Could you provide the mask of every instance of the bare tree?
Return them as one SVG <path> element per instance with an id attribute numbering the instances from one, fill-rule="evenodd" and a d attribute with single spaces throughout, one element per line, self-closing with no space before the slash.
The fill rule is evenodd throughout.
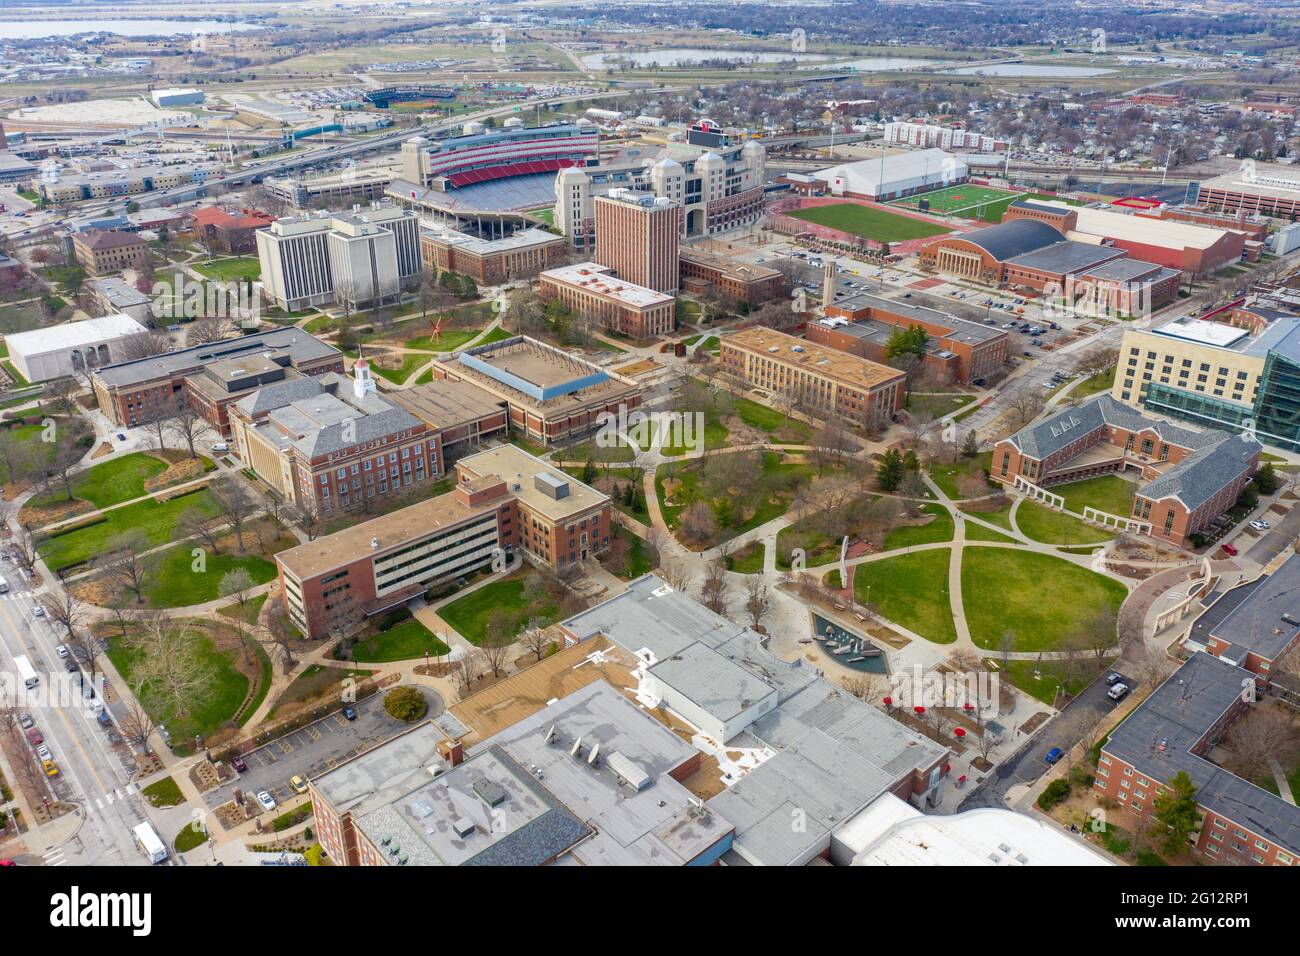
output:
<path id="1" fill-rule="evenodd" d="M 1044 406 L 1044 401 L 1041 395 L 1029 388 L 1023 386 L 1007 396 L 1009 409 L 1017 426 L 1024 426 L 1034 419 L 1042 410 Z"/>
<path id="2" fill-rule="evenodd" d="M 192 507 L 185 510 L 181 515 L 178 526 L 186 537 L 196 537 L 202 540 L 212 554 L 220 554 L 218 543 L 221 531 L 224 526 L 224 521 L 221 517 L 208 515 L 201 507 Z"/>
<path id="3" fill-rule="evenodd" d="M 105 576 L 120 587 L 134 594 L 138 605 L 143 603 L 143 591 L 147 570 L 146 554 L 152 549 L 152 544 L 144 532 L 138 529 L 132 529 L 110 539 L 105 555 L 100 559 L 100 566 Z"/>
<path id="4" fill-rule="evenodd" d="M 731 594 L 731 585 L 726 576 L 725 565 L 720 561 L 712 561 L 707 565 L 705 579 L 701 586 L 701 602 L 712 611 L 717 614 L 724 615 L 730 602 Z"/>
<path id="5" fill-rule="evenodd" d="M 221 341 L 233 335 L 237 330 L 233 322 L 228 317 L 211 315 L 198 318 L 190 324 L 186 332 L 186 346 L 196 346 Z"/>
<path id="6" fill-rule="evenodd" d="M 685 594 L 689 589 L 691 578 L 685 566 L 678 562 L 674 562 L 663 566 L 659 570 L 659 576 L 675 591 Z"/>
<path id="7" fill-rule="evenodd" d="M 120 721 L 120 725 L 127 740 L 137 746 L 145 753 L 151 753 L 150 738 L 157 725 L 145 704 L 133 696 L 128 696 L 125 702 L 125 711 Z"/>
<path id="8" fill-rule="evenodd" d="M 121 362 L 133 361 L 150 357 L 168 352 L 172 347 L 172 341 L 169 335 L 164 330 L 152 329 L 132 336 L 121 341 L 118 346 Z"/>
<path id="9" fill-rule="evenodd" d="M 545 632 L 542 619 L 530 619 L 519 636 L 519 643 L 529 652 L 535 655 L 539 663 L 548 651 L 552 643 L 552 638 Z"/>
<path id="10" fill-rule="evenodd" d="M 184 622 L 154 614 L 146 617 L 128 639 L 129 646 L 136 652 L 136 662 L 131 671 L 132 690 L 139 698 L 143 693 L 157 701 L 160 711 L 170 711 L 180 717 L 186 716 L 211 697 L 217 673 L 197 634 Z"/>
<path id="11" fill-rule="evenodd" d="M 45 472 L 48 478 L 62 486 L 67 500 L 71 501 L 74 497 L 71 482 L 73 474 L 86 452 L 86 438 L 93 440 L 93 430 L 86 420 L 79 418 L 70 418 L 60 426 L 57 426 L 52 434 L 54 447 L 53 453 L 48 457 Z M 45 440 L 44 433 L 41 440 Z"/>
<path id="12" fill-rule="evenodd" d="M 245 485 L 233 476 L 228 476 L 212 484 L 211 491 L 218 503 L 221 515 L 225 518 L 236 535 L 238 549 L 242 555 L 245 549 L 244 542 L 245 526 L 255 510 L 255 505 Z"/>
<path id="13" fill-rule="evenodd" d="M 247 619 L 247 607 L 252 598 L 252 592 L 256 586 L 250 573 L 244 568 L 234 568 L 222 576 L 218 586 L 218 592 L 221 597 L 233 597 L 239 612 L 232 620 L 247 660 L 252 660 L 252 650 Z"/>
<path id="14" fill-rule="evenodd" d="M 259 626 L 259 640 L 279 649 L 284 673 L 291 672 L 296 663 L 293 653 L 292 643 L 299 635 L 282 601 L 271 601 L 262 614 L 262 622 Z"/>
<path id="15" fill-rule="evenodd" d="M 165 428 L 184 443 L 192 460 L 197 457 L 195 446 L 197 441 L 207 435 L 213 434 L 212 428 L 205 418 L 193 409 L 187 406 L 165 421 Z"/>
<path id="16" fill-rule="evenodd" d="M 757 628 L 770 611 L 770 604 L 767 585 L 763 581 L 761 575 L 749 575 L 746 580 L 745 588 L 746 592 L 745 609 L 750 618 L 752 627 Z"/>

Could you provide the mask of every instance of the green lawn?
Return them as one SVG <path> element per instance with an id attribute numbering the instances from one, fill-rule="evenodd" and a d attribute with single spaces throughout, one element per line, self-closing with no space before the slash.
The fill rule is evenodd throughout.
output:
<path id="1" fill-rule="evenodd" d="M 1107 372 L 1092 378 L 1086 379 L 1072 389 L 1067 398 L 1073 397 L 1081 400 L 1102 392 L 1108 392 L 1113 388 L 1116 369 L 1112 368 Z"/>
<path id="2" fill-rule="evenodd" d="M 558 452 L 556 456 L 562 460 L 584 462 L 589 459 L 596 463 L 609 462 L 631 462 L 635 456 L 635 450 L 620 437 L 614 445 L 602 446 L 593 438 L 584 441 Z"/>
<path id="3" fill-rule="evenodd" d="M 631 469 L 626 468 L 610 467 L 607 472 L 611 481 L 620 485 L 619 489 L 611 488 L 609 492 L 614 507 L 642 524 L 650 525 L 650 518 L 643 494 L 638 493 L 635 499 L 635 506 L 629 505 L 614 493 L 630 482 L 632 475 Z M 561 469 L 581 482 L 584 468 L 571 466 Z M 602 465 L 597 465 L 597 472 L 599 479 L 604 477 L 606 470 Z"/>
<path id="4" fill-rule="evenodd" d="M 954 534 L 954 521 L 948 509 L 939 504 L 927 504 L 922 509 L 922 513 L 934 516 L 927 524 L 902 526 L 889 531 L 884 541 L 884 551 L 928 543 L 952 541 Z"/>
<path id="5" fill-rule="evenodd" d="M 206 843 L 209 838 L 208 833 L 192 822 L 179 831 L 173 842 L 173 847 L 177 853 L 183 853 L 194 849 Z"/>
<path id="6" fill-rule="evenodd" d="M 1014 538 L 1000 533 L 968 521 L 965 526 L 965 538 L 969 541 L 988 541 L 1004 543 L 1017 543 Z"/>
<path id="7" fill-rule="evenodd" d="M 1085 507 L 1093 507 L 1120 516 L 1127 516 L 1131 513 L 1136 484 L 1116 475 L 1105 475 L 1093 478 L 1054 486 L 1049 490 L 1064 497 L 1066 509 L 1082 515 Z"/>
<path id="8" fill-rule="evenodd" d="M 432 657 L 440 657 L 449 653 L 449 648 L 423 624 L 412 616 L 399 622 L 389 629 L 363 639 L 352 650 L 352 660 L 359 662 L 387 662 L 422 658 L 426 652 Z"/>
<path id="9" fill-rule="evenodd" d="M 991 665 L 999 671 L 1002 677 L 1018 689 L 1050 706 L 1055 704 L 1057 694 L 1062 684 L 1062 668 L 1059 662 L 1048 659 L 1040 663 L 1034 660 L 1014 659 L 1008 661 L 1004 668 L 1000 659 L 989 658 Z M 1076 678 L 1067 681 L 1066 692 L 1071 695 L 1076 694 L 1085 687 L 1091 678 Z M 1105 664 L 1114 659 L 1107 657 Z"/>
<path id="10" fill-rule="evenodd" d="M 204 554 L 202 571 L 194 570 L 195 558 L 192 553 L 192 547 L 198 547 L 200 543 L 192 542 L 165 551 L 150 558 L 145 583 L 144 595 L 149 607 L 160 608 L 183 607 L 215 600 L 220 597 L 219 586 L 224 575 L 238 568 L 247 570 L 255 585 L 264 583 L 276 577 L 276 564 L 256 555 L 240 555 L 236 553 Z"/>
<path id="11" fill-rule="evenodd" d="M 726 560 L 727 570 L 743 574 L 753 574 L 761 572 L 765 555 L 765 545 L 760 541 L 755 541 L 744 546 L 728 556 Z"/>
<path id="12" fill-rule="evenodd" d="M 932 479 L 950 499 L 959 500 L 963 498 L 958 485 L 960 480 L 971 475 L 983 477 L 990 470 L 992 451 L 980 453 L 971 459 L 962 458 L 954 465 L 933 465 L 929 473 Z M 993 493 L 994 486 L 986 486 L 982 493 Z"/>
<path id="13" fill-rule="evenodd" d="M 416 369 L 430 361 L 430 356 L 418 353 L 401 353 L 402 362 L 399 368 L 393 369 L 373 366 L 373 372 L 398 385 L 404 384 L 406 380 Z"/>
<path id="14" fill-rule="evenodd" d="M 854 586 L 857 602 L 874 606 L 883 616 L 931 641 L 943 644 L 956 642 L 957 637 L 947 592 L 948 570 L 951 549 L 935 549 L 927 551 L 900 555 L 859 565 L 854 570 Z"/>
<path id="15" fill-rule="evenodd" d="M 1091 526 L 1082 520 L 1064 512 L 1052 509 L 1033 501 L 1023 500 L 1016 512 L 1016 522 L 1021 532 L 1032 540 L 1043 543 L 1059 545 L 1073 545 L 1098 543 L 1110 540 L 1114 536 L 1110 532 Z"/>
<path id="16" fill-rule="evenodd" d="M 424 335 L 409 339 L 404 343 L 406 348 L 435 352 L 452 352 L 460 349 L 482 333 L 482 329 L 452 329 L 441 332 L 436 340 L 430 335 Z"/>
<path id="17" fill-rule="evenodd" d="M 557 609 L 554 605 L 530 606 L 525 603 L 525 577 L 517 574 L 508 578 L 492 582 L 439 608 L 438 614 L 459 633 L 472 643 L 479 644 L 484 640 L 490 616 L 498 608 L 517 614 L 526 614 L 530 617 L 539 617 L 550 623 L 555 620 Z"/>
<path id="18" fill-rule="evenodd" d="M 632 580 L 646 574 L 654 568 L 649 552 L 643 539 L 620 525 L 614 524 L 612 528 L 612 544 L 626 544 L 626 551 L 616 557 L 613 550 L 602 558 L 602 564 L 612 573 L 625 580 Z"/>
<path id="19" fill-rule="evenodd" d="M 141 530 L 152 544 L 160 545 L 173 538 L 177 522 L 187 509 L 196 508 L 210 516 L 219 513 L 217 502 L 205 488 L 164 501 L 148 500 L 124 506 L 104 513 L 99 521 L 45 539 L 39 543 L 40 553 L 52 570 L 57 571 L 89 560 L 107 551 L 111 539 L 128 531 Z"/>
<path id="20" fill-rule="evenodd" d="M 783 430 L 790 432 L 791 444 L 803 444 L 811 438 L 812 430 L 806 423 L 792 419 L 787 420 L 786 416 L 781 412 L 746 398 L 738 396 L 732 400 L 735 413 L 740 420 L 751 427 L 770 433 L 774 433 Z"/>
<path id="21" fill-rule="evenodd" d="M 1063 638 L 1098 611 L 1105 610 L 1113 619 L 1127 594 L 1124 585 L 1060 558 L 1010 548 L 971 548 L 963 553 L 962 573 L 963 603 L 972 638 L 977 645 L 990 650 L 998 648 L 1003 633 L 1009 630 L 1015 635 L 1015 651 L 1057 650 Z"/>
<path id="22" fill-rule="evenodd" d="M 813 531 L 804 531 L 794 524 L 778 531 L 776 543 L 777 552 L 776 565 L 779 570 L 790 570 L 792 553 L 795 548 L 802 548 L 805 553 L 806 567 L 814 567 L 831 563 L 838 559 L 841 547 L 841 539 L 832 539 Z"/>
<path id="23" fill-rule="evenodd" d="M 785 462 L 779 452 L 764 452 L 761 473 L 764 478 L 781 485 L 781 490 L 774 494 L 767 494 L 739 503 L 753 507 L 752 513 L 746 518 L 732 510 L 737 503 L 734 499 L 716 500 L 709 502 L 718 518 L 719 527 L 734 537 L 778 517 L 785 512 L 795 489 L 810 482 L 816 470 L 811 464 Z M 681 512 L 693 501 L 701 499 L 703 492 L 700 481 L 707 458 L 678 466 L 676 476 L 681 482 L 671 506 L 664 503 L 663 475 L 657 472 L 655 484 L 664 518 L 670 528 L 675 528 Z"/>
<path id="24" fill-rule="evenodd" d="M 168 464 L 161 459 L 145 453 L 135 453 L 95 465 L 75 476 L 72 482 L 73 493 L 76 498 L 88 501 L 97 508 L 104 508 L 146 495 L 145 481 L 166 471 Z M 57 490 L 52 494 L 30 503 L 36 507 L 48 506 L 61 500 L 64 496 Z"/>
<path id="25" fill-rule="evenodd" d="M 221 281 L 247 280 L 256 281 L 261 277 L 260 263 L 257 257 L 235 257 L 237 258 L 217 259 L 210 262 L 201 263 L 194 266 L 195 270 L 206 277 Z"/>
<path id="26" fill-rule="evenodd" d="M 200 633 L 197 642 L 204 661 L 213 668 L 214 675 L 209 694 L 183 716 L 175 714 L 170 706 L 153 713 L 154 718 L 168 728 L 175 748 L 179 751 L 192 749 L 194 734 L 205 736 L 214 732 L 233 719 L 249 690 L 249 679 L 234 666 L 233 660 L 238 651 L 220 651 L 209 636 Z M 138 650 L 125 648 L 120 639 L 112 639 L 108 645 L 107 654 L 120 674 L 130 683 L 130 675 L 138 654 Z"/>
<path id="27" fill-rule="evenodd" d="M 146 787 L 142 788 L 141 793 L 153 807 L 166 807 L 175 806 L 185 801 L 183 793 L 170 775 Z"/>
<path id="28" fill-rule="evenodd" d="M 951 230 L 943 226 L 888 212 L 882 209 L 849 203 L 835 203 L 796 210 L 785 213 L 791 217 L 881 242 L 894 242 L 928 237 L 943 234 Z"/>

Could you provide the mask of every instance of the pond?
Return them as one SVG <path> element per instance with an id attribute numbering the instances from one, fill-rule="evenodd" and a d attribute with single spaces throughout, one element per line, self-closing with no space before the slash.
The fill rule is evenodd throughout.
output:
<path id="1" fill-rule="evenodd" d="M 116 19 L 82 20 L 0 21 L 0 39 L 41 39 L 57 37 L 68 37 L 93 33 L 110 33 L 127 37 L 174 36 L 246 30 L 260 28 L 260 24 L 204 20 Z"/>

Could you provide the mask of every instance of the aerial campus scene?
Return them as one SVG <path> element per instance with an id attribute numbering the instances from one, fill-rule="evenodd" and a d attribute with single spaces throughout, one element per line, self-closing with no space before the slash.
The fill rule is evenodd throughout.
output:
<path id="1" fill-rule="evenodd" d="M 0 872 L 69 883 L 67 867 L 133 867 L 145 872 L 239 866 L 281 884 L 285 867 L 552 866 L 1109 866 L 1120 883 L 1168 867 L 1232 878 L 1300 863 L 1300 11 L 1297 3 L 794 0 L 708 7 L 656 2 L 68 2 L 0 4 Z"/>

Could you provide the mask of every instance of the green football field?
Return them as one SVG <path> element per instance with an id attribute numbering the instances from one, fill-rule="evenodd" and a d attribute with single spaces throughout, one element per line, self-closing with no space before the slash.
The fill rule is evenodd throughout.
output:
<path id="1" fill-rule="evenodd" d="M 792 217 L 880 242 L 897 242 L 943 234 L 952 231 L 946 227 L 891 213 L 881 209 L 849 203 L 838 203 L 805 208 L 784 213 Z"/>
<path id="2" fill-rule="evenodd" d="M 922 199 L 929 201 L 929 211 L 947 215 L 958 214 L 964 211 L 976 212 L 980 206 L 1012 200 L 1020 194 L 997 188 L 966 184 L 962 184 L 895 200 L 890 204 L 917 209 Z"/>

